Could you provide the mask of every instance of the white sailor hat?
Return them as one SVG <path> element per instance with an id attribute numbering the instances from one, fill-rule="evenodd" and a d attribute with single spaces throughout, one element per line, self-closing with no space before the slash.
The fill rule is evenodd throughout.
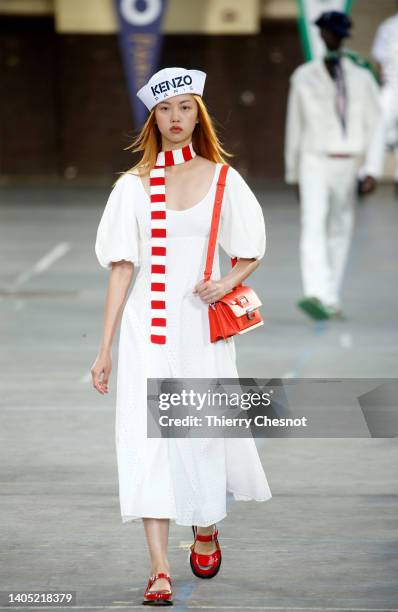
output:
<path id="1" fill-rule="evenodd" d="M 136 94 L 149 110 L 150 110 L 160 102 L 169 98 L 186 93 L 203 95 L 206 73 L 196 69 L 189 70 L 177 67 L 163 69 L 154 74 L 146 84 Z"/>

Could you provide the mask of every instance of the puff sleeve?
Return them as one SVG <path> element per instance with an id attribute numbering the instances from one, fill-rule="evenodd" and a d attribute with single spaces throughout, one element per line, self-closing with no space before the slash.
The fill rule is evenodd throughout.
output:
<path id="1" fill-rule="evenodd" d="M 138 224 L 135 212 L 133 182 L 135 177 L 125 174 L 120 177 L 114 186 L 109 196 L 97 229 L 95 248 L 95 253 L 101 266 L 107 269 L 112 269 L 111 263 L 123 260 L 139 265 L 139 233 Z"/>
<path id="2" fill-rule="evenodd" d="M 251 258 L 260 259 L 264 256 L 266 245 L 266 236 L 264 216 L 260 204 L 251 189 L 239 173 L 231 166 L 228 171 L 221 213 L 219 236 L 219 243 L 227 254 L 233 258 Z"/>

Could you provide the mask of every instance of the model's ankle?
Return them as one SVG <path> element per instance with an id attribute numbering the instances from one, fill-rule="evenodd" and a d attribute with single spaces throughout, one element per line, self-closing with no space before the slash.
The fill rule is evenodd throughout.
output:
<path id="1" fill-rule="evenodd" d="M 197 529 L 198 533 L 201 535 L 211 535 L 214 531 L 214 525 L 210 525 L 212 526 L 202 527 L 198 526 Z"/>
<path id="2" fill-rule="evenodd" d="M 151 574 L 154 575 L 160 573 L 166 573 L 168 576 L 170 573 L 170 565 L 167 563 L 163 563 L 161 564 L 157 564 L 153 566 L 152 567 Z"/>

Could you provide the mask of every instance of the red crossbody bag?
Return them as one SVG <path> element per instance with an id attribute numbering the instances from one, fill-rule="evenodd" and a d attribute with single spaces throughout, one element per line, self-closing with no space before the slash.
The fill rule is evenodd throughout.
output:
<path id="1" fill-rule="evenodd" d="M 240 283 L 218 301 L 209 305 L 210 341 L 215 342 L 238 334 L 242 334 L 263 325 L 263 319 L 258 309 L 262 304 L 259 298 L 253 289 Z M 211 278 L 215 247 L 217 242 L 217 237 L 227 173 L 230 166 L 223 164 L 220 171 L 213 210 L 204 277 L 205 282 Z M 231 258 L 232 266 L 236 264 L 238 258 Z"/>

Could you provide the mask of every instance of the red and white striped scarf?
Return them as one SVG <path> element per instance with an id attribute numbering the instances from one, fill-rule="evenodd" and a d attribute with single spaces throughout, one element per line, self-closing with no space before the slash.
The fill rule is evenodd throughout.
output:
<path id="1" fill-rule="evenodd" d="M 150 172 L 151 227 L 151 332 L 150 339 L 153 344 L 165 344 L 167 331 L 166 298 L 166 239 L 167 235 L 166 228 L 166 192 L 165 167 L 186 162 L 197 156 L 191 143 L 179 149 L 163 151 L 159 152 L 157 158 L 155 166 Z"/>

